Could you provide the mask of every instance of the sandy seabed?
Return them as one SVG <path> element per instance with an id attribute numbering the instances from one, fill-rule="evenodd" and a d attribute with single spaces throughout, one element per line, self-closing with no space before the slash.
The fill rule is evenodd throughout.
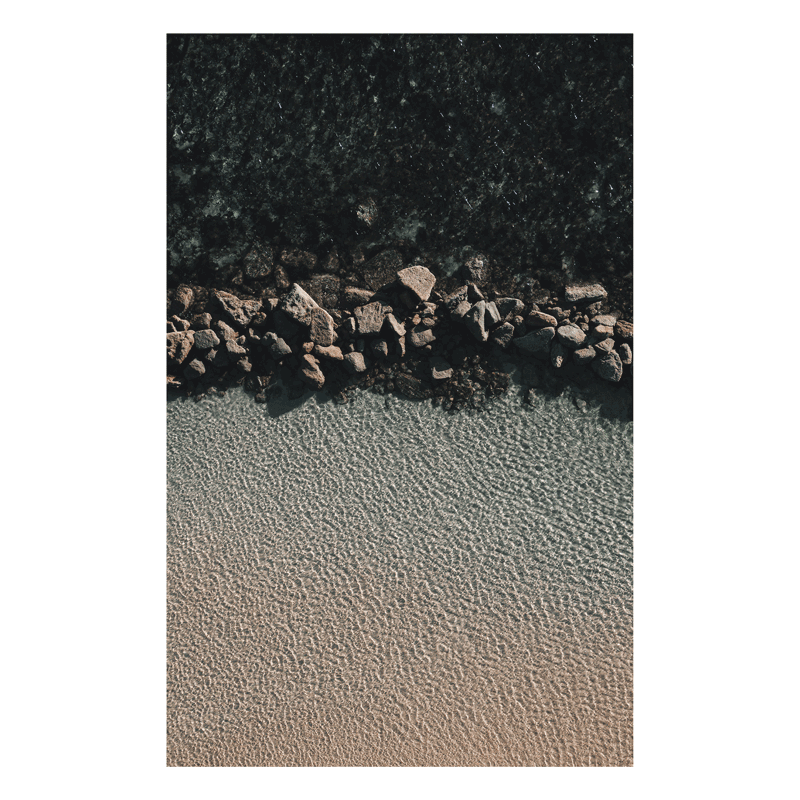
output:
<path id="1" fill-rule="evenodd" d="M 630 766 L 633 759 L 632 605 L 633 423 L 576 408 L 568 393 L 524 406 L 517 388 L 484 412 L 449 414 L 426 403 L 359 392 L 343 407 L 314 396 L 259 405 L 240 389 L 200 403 L 181 399 L 168 403 L 168 609 L 167 764 L 173 766 Z"/>

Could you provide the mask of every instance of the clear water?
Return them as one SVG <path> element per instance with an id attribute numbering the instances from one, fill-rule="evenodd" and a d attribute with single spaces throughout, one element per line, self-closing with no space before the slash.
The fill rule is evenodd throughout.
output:
<path id="1" fill-rule="evenodd" d="M 577 409 L 569 393 L 525 407 L 516 388 L 484 413 L 452 415 L 426 404 L 361 391 L 344 407 L 315 398 L 260 406 L 239 389 L 201 403 L 174 401 L 168 405 L 168 764 L 180 766 L 625 766 L 632 762 L 632 423 L 605 417 L 595 408 Z"/>

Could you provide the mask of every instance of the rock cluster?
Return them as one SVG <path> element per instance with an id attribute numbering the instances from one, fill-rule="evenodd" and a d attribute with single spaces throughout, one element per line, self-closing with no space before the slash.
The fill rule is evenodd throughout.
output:
<path id="1" fill-rule="evenodd" d="M 243 383 L 263 400 L 279 369 L 299 386 L 319 390 L 326 386 L 341 402 L 350 386 L 372 386 L 379 392 L 397 391 L 411 398 L 430 398 L 451 408 L 482 403 L 484 398 L 506 391 L 510 376 L 498 367 L 507 352 L 577 377 L 590 372 L 611 383 L 632 379 L 633 325 L 597 307 L 605 289 L 598 285 L 565 287 L 562 302 L 556 296 L 541 305 L 491 292 L 487 295 L 471 281 L 444 294 L 437 291 L 437 278 L 429 268 L 416 264 L 406 267 L 389 257 L 381 260 L 380 291 L 348 285 L 340 294 L 340 307 L 323 308 L 304 286 L 315 285 L 316 274 L 289 284 L 278 296 L 242 297 L 230 292 L 181 285 L 170 300 L 169 311 L 180 310 L 187 320 L 173 313 L 168 321 L 167 346 L 168 383 L 200 394 L 208 386 L 230 382 Z M 395 266 L 394 280 L 387 281 L 386 264 Z"/>

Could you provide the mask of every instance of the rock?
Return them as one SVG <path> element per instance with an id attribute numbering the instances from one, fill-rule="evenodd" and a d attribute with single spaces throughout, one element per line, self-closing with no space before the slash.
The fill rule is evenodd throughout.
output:
<path id="1" fill-rule="evenodd" d="M 569 352 L 560 341 L 554 340 L 551 345 L 550 356 L 553 367 L 560 368 L 569 354 Z"/>
<path id="2" fill-rule="evenodd" d="M 525 317 L 524 322 L 529 328 L 538 329 L 549 327 L 554 327 L 558 324 L 558 320 L 555 317 L 538 311 L 533 311 Z"/>
<path id="3" fill-rule="evenodd" d="M 394 282 L 398 272 L 403 266 L 402 258 L 396 250 L 386 250 L 371 258 L 363 267 L 364 280 L 371 289 L 377 290 L 386 285 Z"/>
<path id="4" fill-rule="evenodd" d="M 336 275 L 315 274 L 302 282 L 302 286 L 312 298 L 321 306 L 328 309 L 334 309 L 339 306 L 340 290 L 340 280 Z"/>
<path id="5" fill-rule="evenodd" d="M 292 274 L 306 274 L 315 270 L 317 263 L 317 258 L 315 254 L 295 248 L 282 251 L 280 258 L 281 262 L 291 270 Z"/>
<path id="6" fill-rule="evenodd" d="M 366 369 L 366 364 L 363 355 L 358 352 L 353 352 L 345 355 L 343 359 L 343 363 L 345 367 L 351 374 L 364 372 Z"/>
<path id="7" fill-rule="evenodd" d="M 406 327 L 395 318 L 393 314 L 390 313 L 385 316 L 384 323 L 384 327 L 388 328 L 393 333 L 398 336 L 404 336 L 406 333 Z"/>
<path id="8" fill-rule="evenodd" d="M 596 352 L 592 346 L 588 346 L 574 351 L 573 356 L 574 363 L 581 365 L 589 363 L 595 358 Z"/>
<path id="9" fill-rule="evenodd" d="M 386 313 L 389 309 L 381 303 L 376 301 L 355 309 L 354 314 L 358 324 L 358 330 L 360 335 L 376 335 L 380 333 Z"/>
<path id="10" fill-rule="evenodd" d="M 460 302 L 456 308 L 450 313 L 452 317 L 457 320 L 462 320 L 470 310 L 472 308 L 472 304 L 467 300 L 463 300 L 465 301 Z"/>
<path id="11" fill-rule="evenodd" d="M 413 293 L 419 300 L 423 302 L 427 301 L 436 282 L 436 279 L 432 272 L 423 266 L 416 265 L 399 270 L 396 274 L 399 283 Z"/>
<path id="12" fill-rule="evenodd" d="M 422 347 L 435 341 L 435 334 L 430 328 L 420 325 L 416 325 L 411 331 L 408 338 L 408 341 L 411 346 L 417 348 Z"/>
<path id="13" fill-rule="evenodd" d="M 555 335 L 555 328 L 551 327 L 545 327 L 531 332 L 522 337 L 513 340 L 518 349 L 525 353 L 533 353 L 548 352 L 550 348 L 550 344 Z"/>
<path id="14" fill-rule="evenodd" d="M 282 297 L 279 302 L 279 308 L 292 319 L 301 324 L 308 326 L 311 320 L 311 312 L 315 309 L 319 307 L 315 300 L 296 282 Z"/>
<path id="15" fill-rule="evenodd" d="M 237 361 L 247 355 L 247 350 L 235 341 L 231 340 L 227 340 L 224 344 L 224 347 L 231 362 Z"/>
<path id="16" fill-rule="evenodd" d="M 481 301 L 485 301 L 486 298 L 475 283 L 468 283 L 468 297 L 469 301 L 473 304 Z"/>
<path id="17" fill-rule="evenodd" d="M 183 374 L 190 379 L 195 379 L 205 374 L 206 370 L 205 366 L 199 359 L 193 359 L 183 371 Z"/>
<path id="18" fill-rule="evenodd" d="M 627 365 L 632 365 L 632 351 L 630 347 L 627 343 L 622 343 L 619 348 L 619 353 L 622 364 Z"/>
<path id="19" fill-rule="evenodd" d="M 605 314 L 592 317 L 591 322 L 592 326 L 605 326 L 613 328 L 616 323 L 617 319 L 612 315 Z"/>
<path id="20" fill-rule="evenodd" d="M 446 297 L 443 302 L 445 306 L 451 313 L 461 304 L 468 301 L 468 286 L 465 284 Z"/>
<path id="21" fill-rule="evenodd" d="M 300 379 L 316 390 L 321 389 L 325 382 L 325 377 L 320 368 L 319 363 L 316 358 L 309 354 L 304 354 L 301 360 L 301 367 L 299 375 Z"/>
<path id="22" fill-rule="evenodd" d="M 408 397 L 416 399 L 424 399 L 432 396 L 432 391 L 430 387 L 425 386 L 422 381 L 415 377 L 404 373 L 399 373 L 395 379 L 395 386 L 400 392 Z"/>
<path id="23" fill-rule="evenodd" d="M 171 315 L 170 320 L 173 324 L 176 331 L 188 331 L 191 327 L 190 322 L 181 318 L 176 315 Z"/>
<path id="24" fill-rule="evenodd" d="M 352 317 L 348 317 L 350 318 L 345 319 L 340 328 L 340 334 L 347 336 L 351 336 L 355 335 L 357 329 L 357 325 L 356 320 Z"/>
<path id="25" fill-rule="evenodd" d="M 373 352 L 376 356 L 380 358 L 384 358 L 388 356 L 388 344 L 385 340 L 381 339 L 377 339 L 372 341 L 370 346 Z"/>
<path id="26" fill-rule="evenodd" d="M 614 340 L 610 338 L 599 341 L 595 341 L 591 344 L 598 353 L 607 353 L 613 350 L 614 344 Z"/>
<path id="27" fill-rule="evenodd" d="M 254 299 L 242 300 L 229 293 L 219 290 L 214 290 L 214 296 L 217 302 L 222 309 L 235 324 L 241 327 L 248 327 L 253 316 L 261 309 L 262 305 L 260 301 Z"/>
<path id="28" fill-rule="evenodd" d="M 238 332 L 236 331 L 224 322 L 220 321 L 217 321 L 213 324 L 216 330 L 222 340 L 235 340 L 238 336 Z"/>
<path id="29" fill-rule="evenodd" d="M 209 329 L 212 323 L 212 317 L 210 313 L 204 312 L 205 313 L 198 314 L 193 317 L 191 321 L 192 328 L 196 330 Z"/>
<path id="30" fill-rule="evenodd" d="M 318 307 L 311 310 L 309 328 L 309 337 L 312 341 L 321 346 L 330 346 L 336 341 L 336 334 L 334 328 L 334 321 L 330 314 L 323 308 Z"/>
<path id="31" fill-rule="evenodd" d="M 187 357 L 193 346 L 195 334 L 193 331 L 182 331 L 184 332 L 167 333 L 167 355 L 168 361 L 175 365 L 179 365 L 183 363 Z"/>
<path id="32" fill-rule="evenodd" d="M 586 339 L 586 335 L 577 325 L 571 324 L 566 324 L 557 328 L 556 335 L 561 343 L 566 347 L 572 350 L 579 349 Z"/>
<path id="33" fill-rule="evenodd" d="M 280 360 L 286 356 L 291 354 L 292 350 L 286 342 L 271 331 L 264 334 L 262 340 L 273 358 L 276 360 Z"/>
<path id="34" fill-rule="evenodd" d="M 253 279 L 262 278 L 267 278 L 272 274 L 273 266 L 273 253 L 272 248 L 259 242 L 255 244 L 245 256 L 243 262 L 245 275 L 249 278 Z"/>
<path id="35" fill-rule="evenodd" d="M 522 301 L 516 298 L 508 297 L 501 298 L 498 298 L 494 301 L 501 316 L 501 319 L 505 320 L 514 316 L 521 315 L 524 309 L 524 305 Z"/>
<path id="36" fill-rule="evenodd" d="M 237 361 L 236 365 L 238 369 L 242 372 L 247 373 L 251 372 L 252 368 L 252 364 L 247 357 L 243 357 Z"/>
<path id="37" fill-rule="evenodd" d="M 609 326 L 601 325 L 594 327 L 593 334 L 600 339 L 609 338 L 613 335 L 613 328 Z"/>
<path id="38" fill-rule="evenodd" d="M 484 323 L 487 330 L 491 328 L 501 321 L 501 316 L 494 301 L 490 301 L 486 303 L 486 309 Z"/>
<path id="39" fill-rule="evenodd" d="M 194 339 L 194 343 L 197 348 L 203 350 L 208 350 L 220 344 L 220 340 L 214 332 L 213 330 L 200 330 L 195 333 Z"/>
<path id="40" fill-rule="evenodd" d="M 629 342 L 633 340 L 633 323 L 627 322 L 619 319 L 614 326 L 614 332 L 617 337 L 618 338 L 623 341 Z"/>
<path id="41" fill-rule="evenodd" d="M 619 355 L 616 351 L 612 350 L 609 352 L 601 354 L 591 362 L 592 368 L 598 376 L 605 380 L 613 382 L 618 382 L 622 376 L 622 362 Z"/>
<path id="42" fill-rule="evenodd" d="M 406 353 L 406 337 L 401 335 L 398 339 L 396 347 L 397 353 L 401 358 L 405 357 Z"/>
<path id="43" fill-rule="evenodd" d="M 167 322 L 167 333 L 173 333 L 178 332 L 173 322 L 169 320 Z"/>
<path id="44" fill-rule="evenodd" d="M 515 330 L 514 325 L 508 322 L 505 322 L 492 332 L 490 339 L 503 349 L 507 348 L 514 336 Z"/>
<path id="45" fill-rule="evenodd" d="M 339 272 L 340 266 L 338 251 L 334 248 L 322 262 L 320 266 L 324 272 L 335 274 Z"/>
<path id="46" fill-rule="evenodd" d="M 467 260 L 463 267 L 462 272 L 466 280 L 478 284 L 484 284 L 489 280 L 490 274 L 488 259 L 479 253 Z"/>
<path id="47" fill-rule="evenodd" d="M 601 285 L 596 284 L 585 286 L 566 286 L 565 293 L 566 302 L 570 304 L 590 303 L 607 298 L 607 293 Z"/>
<path id="48" fill-rule="evenodd" d="M 467 328 L 478 341 L 485 342 L 488 338 L 488 333 L 485 328 L 485 319 L 486 305 L 485 301 L 478 301 L 464 317 L 464 322 Z"/>
<path id="49" fill-rule="evenodd" d="M 424 302 L 422 310 L 420 313 L 421 317 L 426 318 L 432 318 L 436 316 L 437 307 L 436 303 L 430 302 Z"/>
<path id="50" fill-rule="evenodd" d="M 176 290 L 171 308 L 174 314 L 183 315 L 190 307 L 194 300 L 194 293 L 190 286 L 181 283 Z"/>
<path id="51" fill-rule="evenodd" d="M 351 309 L 369 303 L 374 295 L 373 290 L 362 289 L 350 286 L 347 286 L 342 293 L 342 304 L 344 308 Z"/>
<path id="52" fill-rule="evenodd" d="M 313 351 L 316 356 L 322 356 L 331 360 L 339 361 L 343 361 L 343 354 L 340 348 L 336 346 L 331 346 L 323 347 L 316 345 Z"/>
<path id="53" fill-rule="evenodd" d="M 289 289 L 291 281 L 287 272 L 284 266 L 279 264 L 274 267 L 274 277 L 277 288 L 281 290 Z"/>
<path id="54" fill-rule="evenodd" d="M 431 369 L 431 378 L 435 381 L 445 380 L 451 378 L 453 374 L 453 370 L 450 364 L 445 359 L 440 356 L 433 356 L 429 361 Z"/>

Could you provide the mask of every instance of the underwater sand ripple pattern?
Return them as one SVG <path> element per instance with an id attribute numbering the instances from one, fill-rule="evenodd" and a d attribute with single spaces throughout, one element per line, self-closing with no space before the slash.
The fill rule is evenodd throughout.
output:
<path id="1" fill-rule="evenodd" d="M 550 399 L 529 411 L 514 391 L 484 413 L 451 415 L 425 404 L 359 392 L 348 406 L 319 403 L 315 397 L 275 418 L 240 390 L 206 402 L 176 401 L 168 405 L 168 765 L 181 766 L 620 766 L 632 765 L 632 424 L 577 411 L 566 396 Z"/>

